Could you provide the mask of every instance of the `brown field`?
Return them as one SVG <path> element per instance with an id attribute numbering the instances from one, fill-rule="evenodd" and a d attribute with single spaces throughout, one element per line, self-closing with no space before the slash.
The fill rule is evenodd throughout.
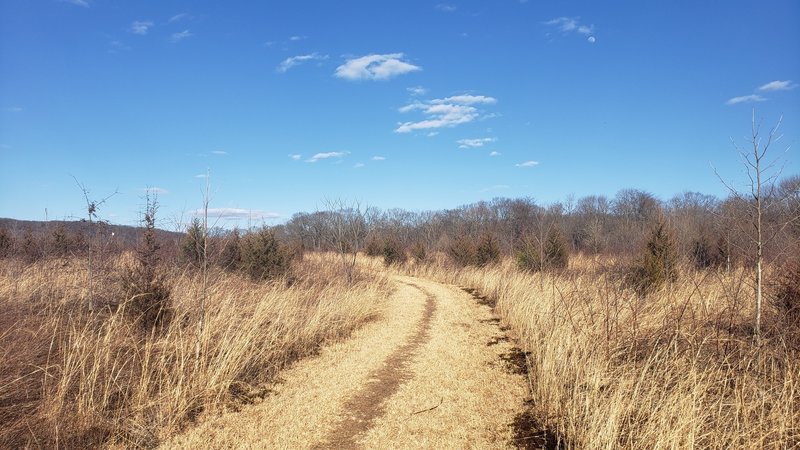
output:
<path id="1" fill-rule="evenodd" d="M 750 275 L 742 269 L 693 270 L 682 266 L 680 280 L 642 298 L 624 284 L 609 259 L 574 256 L 563 273 L 522 273 L 511 259 L 484 268 L 452 266 L 442 254 L 425 264 L 410 262 L 386 269 L 378 258 L 361 258 L 356 283 L 347 285 L 334 255 L 309 254 L 288 276 L 266 283 L 255 283 L 239 275 L 213 270 L 210 275 L 205 332 L 200 340 L 201 358 L 196 359 L 198 302 L 202 284 L 198 273 L 165 268 L 172 297 L 170 323 L 145 331 L 121 311 L 86 312 L 85 268 L 76 260 L 40 261 L 29 266 L 13 260 L 0 261 L 0 359 L 0 447 L 137 447 L 198 445 L 235 446 L 246 435 L 267 446 L 330 440 L 359 395 L 371 398 L 368 385 L 389 376 L 380 405 L 363 413 L 369 424 L 348 442 L 369 448 L 438 445 L 454 449 L 469 442 L 478 447 L 547 445 L 551 448 L 609 449 L 694 448 L 793 448 L 800 445 L 800 338 L 797 325 L 768 306 L 762 342 L 753 342 Z M 458 306 L 470 297 L 432 281 L 476 289 L 526 353 L 528 394 L 504 374 L 489 381 L 499 351 L 513 345 L 494 336 L 485 306 Z M 98 299 L 114 298 L 118 281 L 107 274 L 96 290 Z M 403 371 L 397 377 L 379 368 L 401 356 Z M 409 286 L 429 296 L 427 313 L 423 311 L 424 299 Z M 515 395 L 500 402 L 496 389 Z M 285 385 L 273 384 L 278 374 L 286 374 Z M 113 262 L 118 268 L 128 263 L 125 256 Z M 422 320 L 431 330 L 421 334 Z M 517 407 L 516 424 L 509 423 Z M 442 430 L 462 430 L 446 436 Z M 408 411 L 427 411 L 419 417 Z"/>
<path id="2" fill-rule="evenodd" d="M 748 284 L 750 274 L 740 269 L 728 274 L 723 270 L 696 271 L 684 268 L 678 282 L 644 298 L 625 288 L 608 267 L 608 261 L 575 257 L 565 274 L 528 274 L 518 271 L 511 260 L 490 268 L 452 268 L 443 263 L 408 268 L 415 275 L 476 288 L 496 303 L 496 309 L 529 353 L 528 361 L 532 382 L 532 414 L 543 427 L 565 440 L 568 447 L 584 449 L 729 448 L 795 448 L 800 445 L 800 350 L 797 323 L 786 322 L 775 310 L 769 314 L 766 336 L 759 345 L 754 345 L 750 325 L 752 321 L 752 288 Z"/>
<path id="3" fill-rule="evenodd" d="M 373 318 L 389 287 L 383 276 L 363 273 L 354 285 L 344 284 L 335 264 L 322 257 L 310 257 L 294 268 L 291 277 L 268 283 L 254 283 L 236 274 L 212 270 L 207 297 L 205 330 L 200 340 L 201 358 L 196 360 L 196 326 L 201 282 L 197 274 L 165 268 L 172 293 L 172 319 L 167 326 L 145 331 L 124 315 L 103 311 L 90 314 L 85 306 L 85 268 L 80 260 L 43 261 L 28 266 L 12 260 L 0 260 L 0 361 L 0 448 L 79 448 L 116 444 L 127 447 L 150 447 L 192 422 L 198 415 L 235 408 L 265 394 L 265 386 L 279 370 L 333 340 L 349 335 L 355 328 Z M 98 297 L 114 298 L 117 281 L 112 276 L 97 282 Z M 113 264 L 126 265 L 125 257 Z"/>

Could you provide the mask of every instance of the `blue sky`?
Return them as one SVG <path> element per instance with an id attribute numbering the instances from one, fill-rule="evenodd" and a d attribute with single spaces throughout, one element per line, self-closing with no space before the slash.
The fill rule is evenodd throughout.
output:
<path id="1" fill-rule="evenodd" d="M 786 159 L 786 173 L 798 173 L 800 126 L 800 5 L 797 1 L 629 2 L 449 1 L 283 1 L 255 2 L 62 0 L 0 0 L 0 216 L 29 219 L 80 217 L 84 198 L 72 177 L 89 188 L 94 199 L 119 190 L 100 210 L 100 216 L 115 223 L 136 224 L 146 188 L 158 190 L 162 221 L 185 221 L 202 203 L 203 175 L 210 172 L 211 208 L 229 224 L 246 225 L 244 217 L 276 223 L 296 212 L 315 210 L 325 198 L 357 199 L 380 208 L 439 209 L 499 196 L 530 197 L 545 203 L 591 194 L 613 195 L 621 188 L 645 189 L 663 199 L 687 190 L 724 196 L 712 165 L 726 178 L 739 183 L 746 178 L 730 138 L 744 144 L 753 107 L 768 127 L 783 115 L 783 137 L 773 154 Z"/>

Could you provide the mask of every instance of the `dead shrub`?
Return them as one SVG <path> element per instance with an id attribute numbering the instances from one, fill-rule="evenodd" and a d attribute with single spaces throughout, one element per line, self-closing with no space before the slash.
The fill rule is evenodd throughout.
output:
<path id="1" fill-rule="evenodd" d="M 385 266 L 387 266 L 404 263 L 407 259 L 405 250 L 398 240 L 390 238 L 385 240 L 382 247 L 382 254 Z"/>

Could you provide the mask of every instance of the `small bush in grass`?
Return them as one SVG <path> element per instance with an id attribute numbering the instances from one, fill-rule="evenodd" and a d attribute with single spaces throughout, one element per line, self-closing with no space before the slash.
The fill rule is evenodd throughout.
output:
<path id="1" fill-rule="evenodd" d="M 383 249 L 381 243 L 377 239 L 373 238 L 367 242 L 364 250 L 366 255 L 374 257 L 381 256 Z"/>
<path id="2" fill-rule="evenodd" d="M 552 270 L 562 270 L 568 268 L 569 256 L 566 239 L 558 227 L 551 227 L 548 233 L 542 249 L 533 239 L 526 239 L 521 250 L 516 255 L 517 263 L 518 267 L 523 270 L 533 272 Z"/>
<path id="3" fill-rule="evenodd" d="M 11 256 L 13 249 L 13 241 L 11 236 L 9 232 L 4 228 L 0 228 L 0 258 L 5 258 Z"/>
<path id="4" fill-rule="evenodd" d="M 463 267 L 475 264 L 477 259 L 477 250 L 472 240 L 462 236 L 455 239 L 449 246 L 447 250 L 448 255 L 453 262 L 458 265 Z"/>
<path id="5" fill-rule="evenodd" d="M 678 257 L 674 238 L 667 226 L 665 220 L 661 219 L 653 228 L 646 245 L 642 259 L 629 269 L 626 279 L 627 283 L 635 289 L 641 296 L 659 289 L 667 283 L 674 283 L 678 278 Z"/>
<path id="6" fill-rule="evenodd" d="M 181 255 L 184 261 L 196 267 L 202 266 L 205 254 L 206 239 L 203 224 L 199 218 L 194 218 L 187 230 L 186 235 L 181 243 Z"/>
<path id="7" fill-rule="evenodd" d="M 404 249 L 400 242 L 393 238 L 389 238 L 383 243 L 382 250 L 382 254 L 385 265 L 401 264 L 406 261 L 407 257 Z"/>
<path id="8" fill-rule="evenodd" d="M 267 280 L 277 277 L 286 273 L 289 267 L 289 259 L 279 245 L 272 230 L 265 226 L 260 229 L 244 236 L 241 240 L 241 264 L 242 270 L 255 280 Z"/>
<path id="9" fill-rule="evenodd" d="M 793 324 L 795 328 L 800 328 L 800 263 L 796 262 L 795 263 L 787 265 L 779 276 L 775 297 L 777 309 L 783 316 L 788 324 Z"/>
<path id="10" fill-rule="evenodd" d="M 420 262 L 426 261 L 427 257 L 427 252 L 425 246 L 421 242 L 417 242 L 411 247 L 409 252 L 411 256 L 415 261 Z"/>
<path id="11" fill-rule="evenodd" d="M 500 252 L 497 240 L 491 235 L 487 233 L 483 235 L 476 249 L 475 258 L 475 263 L 477 266 L 482 267 L 498 262 L 500 257 Z"/>
<path id="12" fill-rule="evenodd" d="M 562 270 L 567 268 L 569 260 L 569 255 L 567 247 L 567 242 L 563 234 L 559 228 L 554 226 L 550 228 L 545 245 L 544 251 L 545 261 L 545 268 L 552 270 Z"/>
<path id="13" fill-rule="evenodd" d="M 726 257 L 724 252 L 724 248 L 719 245 L 712 245 L 708 237 L 704 235 L 693 241 L 692 248 L 692 258 L 695 268 L 702 269 L 721 266 L 725 263 Z"/>
<path id="14" fill-rule="evenodd" d="M 125 269 L 122 276 L 123 287 L 122 291 L 125 299 L 125 313 L 131 316 L 147 330 L 167 324 L 172 314 L 170 304 L 170 289 L 166 284 L 164 275 L 159 270 L 160 259 L 159 252 L 160 246 L 157 242 L 155 228 L 155 216 L 157 209 L 157 202 L 148 196 L 146 200 L 147 204 L 144 217 L 144 230 L 136 250 L 136 261 Z"/>
<path id="15" fill-rule="evenodd" d="M 241 238 L 238 229 L 235 229 L 224 237 L 221 246 L 221 251 L 218 260 L 218 265 L 225 270 L 231 271 L 235 271 L 239 269 L 241 265 Z"/>

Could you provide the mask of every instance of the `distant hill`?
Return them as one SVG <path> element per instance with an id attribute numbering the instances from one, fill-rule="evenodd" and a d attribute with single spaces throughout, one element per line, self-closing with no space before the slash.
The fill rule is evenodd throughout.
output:
<path id="1" fill-rule="evenodd" d="M 6 218 L 0 218 L 0 228 L 7 230 L 13 238 L 17 239 L 29 232 L 35 237 L 42 237 L 51 233 L 61 226 L 67 233 L 85 236 L 90 232 L 90 223 L 85 220 L 65 221 L 61 220 L 43 221 L 31 221 Z M 105 236 L 114 239 L 120 245 L 124 247 L 134 246 L 137 242 L 142 229 L 138 227 L 109 224 L 102 222 L 94 222 L 93 226 L 95 235 Z M 164 241 L 179 242 L 185 234 L 158 229 L 157 234 Z"/>

